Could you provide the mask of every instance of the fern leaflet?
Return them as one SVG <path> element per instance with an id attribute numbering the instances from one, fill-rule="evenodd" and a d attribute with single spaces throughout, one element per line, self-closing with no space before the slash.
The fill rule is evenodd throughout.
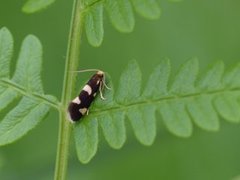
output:
<path id="1" fill-rule="evenodd" d="M 38 12 L 46 8 L 55 2 L 55 0 L 27 0 L 27 1 L 22 8 L 22 11 L 26 13 L 33 13 Z"/>

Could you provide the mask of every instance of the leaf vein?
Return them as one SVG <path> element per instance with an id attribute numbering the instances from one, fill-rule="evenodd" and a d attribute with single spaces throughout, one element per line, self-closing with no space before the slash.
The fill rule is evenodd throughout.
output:
<path id="1" fill-rule="evenodd" d="M 33 98 L 39 101 L 43 101 L 45 104 L 50 105 L 50 106 L 55 108 L 56 109 L 60 109 L 62 106 L 60 102 L 52 100 L 51 99 L 46 97 L 45 95 L 37 93 L 27 91 L 25 88 L 17 84 L 10 80 L 6 79 L 0 79 L 0 85 L 4 86 L 17 92 L 18 92 L 24 96 L 28 97 Z"/>

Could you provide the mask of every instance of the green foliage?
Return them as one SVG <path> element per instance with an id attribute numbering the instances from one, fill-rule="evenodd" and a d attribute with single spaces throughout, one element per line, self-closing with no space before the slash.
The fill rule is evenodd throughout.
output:
<path id="1" fill-rule="evenodd" d="M 108 13 L 110 19 L 114 27 L 121 32 L 130 32 L 133 30 L 135 22 L 132 8 L 131 3 L 129 0 L 118 0 L 114 1 L 110 0 L 106 0 L 104 3 Z"/>
<path id="2" fill-rule="evenodd" d="M 85 19 L 81 19 L 85 22 L 85 29 L 88 41 L 92 46 L 100 46 L 103 40 L 104 35 L 103 20 L 103 8 L 105 7 L 108 13 L 110 19 L 114 27 L 121 32 L 130 32 L 133 30 L 135 22 L 133 11 L 133 6 L 137 13 L 146 18 L 151 19 L 155 19 L 159 18 L 160 14 L 160 9 L 156 0 L 133 0 L 131 3 L 130 0 L 82 0 L 82 8 L 81 13 L 84 18 Z M 28 0 L 23 7 L 22 11 L 26 13 L 34 13 L 39 11 L 47 7 L 55 2 L 55 0 Z"/>
<path id="3" fill-rule="evenodd" d="M 24 5 L 22 8 L 22 11 L 26 13 L 34 13 L 42 10 L 46 8 L 55 2 L 55 0 L 28 0 Z"/>
<path id="4" fill-rule="evenodd" d="M 85 28 L 88 40 L 91 45 L 96 46 L 100 46 L 102 42 L 104 33 L 103 32 L 103 7 L 105 7 L 111 22 L 116 29 L 121 32 L 125 32 L 125 33 L 133 31 L 135 23 L 134 13 L 132 12 L 134 8 L 138 14 L 146 18 L 151 19 L 156 19 L 160 17 L 160 10 L 158 2 L 155 0 L 98 0 L 83 0 L 83 10 L 85 18 Z"/>
<path id="5" fill-rule="evenodd" d="M 148 19 L 156 19 L 160 17 L 160 13 L 161 13 L 160 9 L 156 0 L 133 0 L 132 2 L 135 9 L 137 13 L 138 13 L 142 16 Z"/>
<path id="6" fill-rule="evenodd" d="M 94 46 L 100 46 L 103 40 L 104 33 L 103 24 L 103 7 L 101 3 L 98 5 L 93 5 L 91 9 L 86 13 L 85 20 L 85 27 L 86 33 L 88 40 L 88 42 Z"/>
<path id="7" fill-rule="evenodd" d="M 84 163 L 88 162 L 95 154 L 97 152 L 98 138 L 98 123 L 96 119 L 91 119 L 91 121 L 85 121 L 84 123 L 83 121 L 81 126 L 77 126 L 75 132 L 74 130 L 74 134 L 76 145 L 76 146 L 80 148 L 77 148 L 77 153 L 80 161 Z"/>
<path id="8" fill-rule="evenodd" d="M 169 83 L 170 71 L 170 64 L 169 60 L 162 61 L 152 72 L 146 85 L 142 91 L 141 71 L 136 61 L 131 61 L 123 72 L 120 78 L 118 90 L 106 90 L 104 94 L 108 100 L 104 101 L 97 98 L 90 110 L 90 114 L 82 119 L 82 121 L 74 126 L 76 144 L 79 160 L 85 164 L 93 157 L 96 152 L 98 141 L 98 125 L 102 130 L 106 140 L 111 147 L 117 149 L 121 148 L 126 140 L 125 117 L 129 120 L 137 139 L 144 145 L 151 145 L 154 141 L 156 134 L 156 120 L 155 113 L 158 112 L 167 128 L 172 133 L 180 137 L 189 137 L 193 130 L 192 121 L 202 129 L 210 131 L 215 131 L 219 129 L 219 116 L 231 122 L 240 122 L 240 115 L 239 111 L 240 105 L 240 82 L 239 78 L 240 70 L 240 64 L 224 72 L 224 63 L 218 62 L 211 67 L 204 73 L 199 75 L 198 68 L 198 60 L 194 58 L 182 65 L 177 74 L 173 77 L 173 81 Z M 112 87 L 111 80 L 107 83 Z"/>
<path id="9" fill-rule="evenodd" d="M 134 13 L 133 10 L 134 10 L 140 15 L 148 19 L 154 20 L 160 18 L 161 11 L 157 0 L 82 0 L 82 4 L 81 15 L 85 25 L 85 29 L 88 41 L 91 45 L 96 47 L 100 46 L 103 40 L 104 35 L 103 20 L 103 11 L 105 6 L 105 8 L 112 24 L 118 31 L 126 33 L 133 31 L 135 23 Z M 34 13 L 39 11 L 47 7 L 55 2 L 55 0 L 28 0 L 22 8 L 23 12 L 28 13 Z"/>
<path id="10" fill-rule="evenodd" d="M 13 103 L 16 104 L 6 115 L 0 123 L 0 145 L 8 144 L 13 142 L 20 138 L 37 125 L 47 114 L 49 110 L 50 106 L 57 106 L 57 100 L 52 96 L 44 95 L 42 84 L 40 76 L 42 60 L 42 47 L 40 42 L 35 36 L 31 35 L 27 36 L 23 41 L 17 62 L 16 69 L 14 74 L 12 78 L 10 78 L 10 63 L 13 52 L 13 39 L 11 33 L 5 28 L 0 29 L 0 70 L 1 68 L 0 77 L 0 110 L 4 109 Z"/>
<path id="11" fill-rule="evenodd" d="M 170 2 L 180 2 L 184 0 L 182 0 L 167 0 Z"/>

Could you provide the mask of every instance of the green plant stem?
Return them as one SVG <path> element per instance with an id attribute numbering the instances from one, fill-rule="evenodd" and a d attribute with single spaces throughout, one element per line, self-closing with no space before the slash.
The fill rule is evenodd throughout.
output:
<path id="1" fill-rule="evenodd" d="M 70 139 L 72 126 L 70 122 L 66 118 L 66 110 L 69 102 L 73 96 L 72 94 L 72 90 L 75 89 L 75 83 L 76 77 L 70 72 L 78 69 L 79 58 L 80 52 L 80 43 L 83 26 L 81 8 L 81 0 L 74 0 L 72 16 L 70 29 L 67 54 L 66 59 L 64 79 L 62 97 L 61 101 L 63 105 L 62 109 L 60 111 L 60 115 L 59 134 L 58 141 L 57 154 L 55 170 L 55 180 L 63 180 L 66 178 L 68 161 L 69 148 L 70 144 Z"/>

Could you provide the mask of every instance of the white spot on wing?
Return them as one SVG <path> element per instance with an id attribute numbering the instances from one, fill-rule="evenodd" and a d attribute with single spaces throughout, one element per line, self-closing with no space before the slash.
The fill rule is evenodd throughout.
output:
<path id="1" fill-rule="evenodd" d="M 86 84 L 83 89 L 85 91 L 90 95 L 92 94 L 92 88 L 87 84 Z"/>
<path id="2" fill-rule="evenodd" d="M 78 104 L 82 103 L 80 102 L 82 101 L 78 98 L 80 97 L 76 97 L 72 102 Z"/>
<path id="3" fill-rule="evenodd" d="M 87 112 L 87 108 L 83 108 L 79 109 L 79 112 L 83 115 Z"/>

